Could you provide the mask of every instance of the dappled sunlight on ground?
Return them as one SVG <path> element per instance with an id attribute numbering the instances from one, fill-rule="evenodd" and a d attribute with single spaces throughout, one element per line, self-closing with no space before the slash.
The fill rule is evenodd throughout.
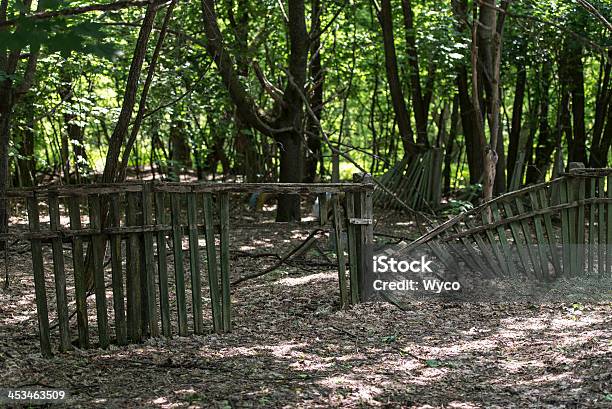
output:
<path id="1" fill-rule="evenodd" d="M 341 407 L 487 408 L 492 407 L 609 407 L 612 376 L 612 308 L 610 304 L 576 306 L 560 304 L 446 304 L 434 301 L 406 303 L 404 310 L 385 303 L 366 303 L 344 311 L 339 310 L 337 270 L 314 249 L 290 266 L 285 265 L 274 272 L 243 283 L 233 290 L 234 331 L 230 334 L 151 339 L 139 345 L 112 346 L 107 350 L 77 350 L 45 360 L 39 354 L 30 260 L 27 252 L 11 255 L 11 287 L 0 295 L 0 387 L 34 385 L 67 389 L 71 397 L 66 407 L 80 406 L 112 408 L 137 407 L 181 408 L 190 407 L 280 407 L 318 408 Z M 264 253 L 274 252 L 282 255 L 308 236 L 309 229 L 288 225 L 269 224 L 264 231 L 253 230 L 251 221 L 241 227 L 239 220 L 232 220 L 232 279 L 269 267 L 278 260 Z M 204 279 L 205 327 L 210 330 L 208 287 Z M 95 333 L 95 307 L 90 303 L 90 329 Z M 48 273 L 48 294 L 53 298 L 53 279 Z M 57 346 L 57 330 L 52 331 L 53 343 Z M 56 316 L 50 301 L 51 319 Z M 109 311 L 113 300 L 108 292 Z"/>

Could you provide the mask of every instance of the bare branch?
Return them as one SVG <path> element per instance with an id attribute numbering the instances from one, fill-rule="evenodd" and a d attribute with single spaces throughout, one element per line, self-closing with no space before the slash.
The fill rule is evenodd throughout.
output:
<path id="1" fill-rule="evenodd" d="M 141 7 L 157 3 L 152 0 L 121 0 L 112 3 L 102 4 L 95 4 L 87 6 L 75 7 L 58 10 L 37 12 L 25 17 L 32 20 L 42 20 L 51 19 L 57 17 L 66 17 L 79 15 L 95 11 L 110 11 L 123 9 L 133 7 Z M 9 20 L 0 21 L 0 27 L 11 26 L 17 25 L 19 19 L 7 19 Z M 158 5 L 165 4 L 167 0 L 157 2 Z"/>

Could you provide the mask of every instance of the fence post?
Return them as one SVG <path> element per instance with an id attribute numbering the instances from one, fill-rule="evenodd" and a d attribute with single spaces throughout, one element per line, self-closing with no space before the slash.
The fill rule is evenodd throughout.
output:
<path id="1" fill-rule="evenodd" d="M 216 333 L 222 333 L 222 316 L 220 299 L 219 280 L 217 272 L 216 252 L 213 225 L 213 216 L 212 193 L 206 192 L 204 196 L 205 235 L 207 258 L 207 262 L 212 313 L 213 319 L 213 328 Z"/>
<path id="2" fill-rule="evenodd" d="M 373 204 L 372 200 L 373 186 L 373 181 L 371 175 L 367 174 L 353 174 L 353 181 L 357 183 L 361 183 L 365 185 L 365 189 L 360 191 L 356 196 L 355 205 L 355 213 L 358 217 L 353 223 L 358 223 L 357 234 L 356 253 L 358 260 L 357 266 L 358 272 L 358 278 L 359 298 L 362 302 L 367 300 L 371 295 L 373 290 L 370 282 L 373 276 Z"/>
<path id="3" fill-rule="evenodd" d="M 72 250 L 75 290 L 79 344 L 80 348 L 85 349 L 89 347 L 88 320 L 86 296 L 85 273 L 83 250 L 83 240 L 78 234 L 72 237 Z M 82 226 L 81 221 L 80 205 L 79 204 L 80 200 L 78 196 L 69 197 L 69 206 L 70 228 L 76 231 L 81 230 Z"/>
<path id="4" fill-rule="evenodd" d="M 350 300 L 353 305 L 359 303 L 359 290 L 358 267 L 357 269 L 358 261 L 357 251 L 358 233 L 357 226 L 350 221 L 355 217 L 355 203 L 359 196 L 353 192 L 347 192 L 345 197 L 346 209 L 347 232 L 348 246 L 349 266 Z"/>
<path id="5" fill-rule="evenodd" d="M 144 274 L 146 290 L 146 299 L 147 303 L 146 307 L 149 320 L 150 335 L 153 337 L 159 337 L 159 326 L 157 318 L 157 309 L 155 285 L 155 271 L 154 260 L 153 235 L 153 231 L 146 231 L 143 235 L 143 245 L 145 263 L 144 264 L 145 269 Z M 143 185 L 142 200 L 143 223 L 147 227 L 153 226 L 153 214 L 152 182 L 148 182 Z"/>
<path id="6" fill-rule="evenodd" d="M 179 193 L 174 192 L 170 193 L 171 199 L 171 217 L 173 241 L 174 267 L 175 275 L 176 297 L 176 301 L 178 316 L 178 328 L 179 336 L 187 336 L 187 325 L 186 298 L 183 258 L 182 241 L 182 232 L 180 216 L 180 212 Z"/>
<path id="7" fill-rule="evenodd" d="M 62 240 L 60 234 L 60 225 L 59 202 L 57 192 L 50 192 L 48 198 L 50 225 L 50 230 L 58 235 L 52 239 L 52 247 L 55 287 L 56 291 L 57 311 L 60 334 L 60 350 L 64 352 L 72 349 L 70 337 L 68 310 L 66 288 L 66 283 L 64 259 Z"/>
<path id="8" fill-rule="evenodd" d="M 92 194 L 88 197 L 89 203 L 90 228 L 94 230 L 91 240 L 95 296 L 97 315 L 97 323 L 99 340 L 101 348 L 107 348 L 109 344 L 106 292 L 104 277 L 104 255 L 106 243 L 101 231 L 102 227 L 101 222 L 101 209 L 100 198 L 98 194 Z"/>
<path id="9" fill-rule="evenodd" d="M 127 326 L 128 338 L 133 342 L 138 343 L 141 341 L 142 333 L 141 294 L 140 269 L 141 265 L 140 260 L 140 242 L 138 233 L 129 233 L 127 241 L 126 281 L 127 303 Z M 137 226 L 136 199 L 134 193 L 126 193 L 127 205 L 126 221 L 128 226 Z"/>
<path id="10" fill-rule="evenodd" d="M 122 239 L 120 234 L 111 234 L 110 239 L 112 277 L 113 301 L 115 316 L 115 331 L 118 344 L 123 345 L 127 344 L 127 327 L 125 313 L 125 308 L 123 278 L 122 255 L 121 243 Z M 120 211 L 119 200 L 116 194 L 109 195 L 110 203 L 110 221 L 112 226 L 116 228 L 120 228 L 120 220 L 121 216 Z"/>
<path id="11" fill-rule="evenodd" d="M 157 235 L 158 272 L 159 276 L 160 307 L 162 327 L 162 332 L 164 336 L 171 337 L 172 333 L 171 329 L 170 314 L 169 291 L 167 264 L 166 234 L 163 230 L 158 230 Z M 162 192 L 155 193 L 156 227 L 164 226 L 166 222 L 165 194 Z"/>
<path id="12" fill-rule="evenodd" d="M 232 328 L 231 319 L 231 302 L 230 279 L 229 244 L 229 195 L 226 191 L 218 195 L 219 202 L 220 230 L 220 258 L 222 307 L 223 329 L 224 332 L 231 332 Z"/>
<path id="13" fill-rule="evenodd" d="M 47 302 L 45 284 L 41 239 L 31 238 L 31 244 L 32 260 L 35 288 L 35 296 L 36 300 L 40 342 L 42 355 L 46 357 L 51 356 L 50 334 Z M 31 233 L 36 233 L 40 231 L 39 216 L 38 200 L 35 193 L 27 198 L 28 218 L 29 229 Z"/>

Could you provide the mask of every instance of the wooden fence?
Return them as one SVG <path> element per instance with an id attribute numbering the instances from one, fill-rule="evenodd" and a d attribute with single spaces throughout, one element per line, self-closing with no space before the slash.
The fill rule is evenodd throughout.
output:
<path id="1" fill-rule="evenodd" d="M 97 333 L 99 347 L 105 348 L 113 341 L 121 345 L 140 342 L 147 337 L 198 334 L 205 333 L 202 283 L 206 278 L 208 282 L 213 332 L 220 333 L 231 331 L 232 325 L 230 290 L 230 193 L 267 192 L 282 194 L 332 194 L 333 228 L 337 246 L 340 298 L 342 306 L 359 302 L 364 292 L 363 278 L 372 267 L 372 183 L 306 184 L 236 184 L 144 182 L 46 187 L 10 190 L 6 196 L 9 201 L 26 201 L 29 231 L 0 234 L 0 242 L 21 239 L 30 241 L 41 350 L 46 357 L 52 354 L 48 301 L 55 299 L 59 334 L 59 351 L 72 349 L 72 338 L 68 305 L 68 298 L 75 299 L 79 348 L 87 348 L 94 345 L 89 332 Z M 87 297 L 90 288 L 95 295 L 96 329 L 89 328 Z M 67 293 L 66 251 L 71 259 L 74 278 L 74 294 Z M 46 291 L 45 275 L 50 269 L 53 273 L 56 297 L 49 297 Z M 347 228 L 349 277 L 348 282 L 342 236 L 343 220 Z M 106 281 L 110 281 L 114 322 L 109 322 Z M 52 267 L 44 268 L 43 245 L 52 247 Z M 202 236 L 205 242 L 206 270 L 202 264 L 198 242 Z M 339 199 L 341 192 L 345 197 L 345 215 L 343 219 Z M 41 223 L 41 210 L 46 206 L 48 215 L 48 223 Z M 186 280 L 184 257 L 188 252 L 189 275 Z M 110 264 L 110 280 L 106 280 L 106 264 Z M 183 250 L 183 238 L 188 240 L 188 250 Z M 169 269 L 169 257 L 174 259 L 173 269 Z M 172 250 L 173 257 L 167 254 L 167 243 Z M 169 270 L 175 272 L 173 280 L 169 280 Z M 70 250 L 64 250 L 64 243 L 69 244 Z M 217 236 L 219 244 L 219 252 L 215 242 Z M 191 303 L 186 299 L 191 292 Z"/>
<path id="2" fill-rule="evenodd" d="M 406 253 L 417 250 L 421 246 L 427 247 L 452 272 L 460 262 L 469 269 L 495 276 L 533 278 L 545 281 L 552 281 L 559 277 L 588 274 L 608 278 L 612 277 L 612 169 L 593 169 L 577 168 L 551 181 L 530 186 L 505 194 L 457 216 L 435 227 L 414 242 L 398 246 L 393 252 Z"/>

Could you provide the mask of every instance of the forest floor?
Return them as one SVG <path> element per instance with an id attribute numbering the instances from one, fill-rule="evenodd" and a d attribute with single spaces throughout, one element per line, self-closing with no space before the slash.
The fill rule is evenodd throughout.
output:
<path id="1" fill-rule="evenodd" d="M 233 292 L 233 332 L 229 334 L 152 339 L 138 345 L 74 351 L 47 359 L 40 357 L 30 255 L 28 249 L 11 254 L 9 266 L 10 288 L 0 291 L 0 388 L 65 389 L 69 395 L 63 406 L 72 407 L 130 408 L 135 407 L 215 407 L 219 408 L 282 407 L 419 407 L 485 408 L 500 407 L 612 407 L 612 303 L 591 305 L 511 303 L 499 304 L 442 303 L 437 301 L 411 302 L 402 309 L 386 303 L 365 303 L 343 311 L 338 308 L 337 273 L 332 263 L 314 252 L 307 253 L 306 259 L 239 285 Z M 273 257 L 252 257 L 263 252 L 284 254 L 305 238 L 315 225 L 275 224 L 269 211 L 232 218 L 232 279 L 264 269 L 278 261 Z M 412 227 L 397 217 L 389 217 L 378 224 L 376 230 L 409 235 Z M 91 327 L 95 329 L 95 309 L 90 304 Z M 52 295 L 53 281 L 48 273 L 48 290 Z M 324 250 L 328 244 L 323 240 L 319 246 Z"/>

